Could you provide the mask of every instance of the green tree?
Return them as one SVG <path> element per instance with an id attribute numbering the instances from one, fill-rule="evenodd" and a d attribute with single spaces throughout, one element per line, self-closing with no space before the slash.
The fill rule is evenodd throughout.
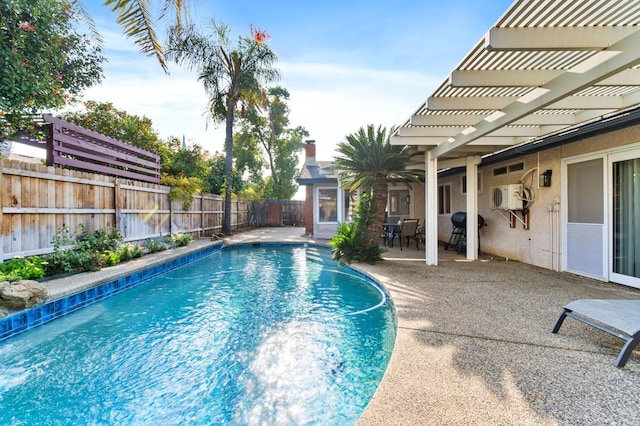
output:
<path id="1" fill-rule="evenodd" d="M 165 142 L 161 140 L 152 126 L 152 121 L 145 116 L 138 116 L 116 108 L 113 104 L 87 100 L 84 104 L 84 110 L 80 111 L 63 113 L 62 118 L 68 121 L 97 132 L 134 145 L 160 155 L 161 169 L 166 172 L 165 167 L 171 164 L 171 158 L 180 147 L 180 143 L 174 138 Z"/>
<path id="2" fill-rule="evenodd" d="M 289 128 L 289 108 L 287 104 L 289 97 L 289 92 L 281 87 L 272 87 L 268 91 L 265 105 L 261 108 L 253 106 L 248 109 L 241 131 L 234 140 L 234 151 L 236 155 L 236 167 L 240 170 L 249 170 L 257 190 L 264 198 L 283 199 L 290 199 L 297 191 L 295 177 L 298 171 L 298 158 L 297 154 L 304 149 L 303 139 L 309 135 L 304 127 Z M 268 175 L 267 179 L 262 178 L 262 167 L 267 167 Z"/>
<path id="3" fill-rule="evenodd" d="M 226 187 L 225 168 L 226 159 L 224 155 L 217 153 L 207 160 L 208 164 L 208 174 L 204 181 L 204 187 L 207 188 L 206 192 L 219 195 L 224 195 Z M 232 192 L 238 194 L 244 189 L 245 185 L 242 179 L 242 175 L 239 171 L 234 169 L 232 183 L 233 185 Z"/>
<path id="4" fill-rule="evenodd" d="M 99 83 L 103 77 L 101 65 L 104 59 L 99 42 L 81 30 L 81 23 L 78 17 L 79 8 L 75 1 L 61 0 L 7 0 L 0 2 L 0 135 L 5 137 L 25 129 L 30 123 L 24 120 L 24 116 L 35 114 L 42 109 L 61 108 L 87 88 Z"/>
<path id="5" fill-rule="evenodd" d="M 334 160 L 336 170 L 340 175 L 344 187 L 353 191 L 360 189 L 371 194 L 372 208 L 369 222 L 365 228 L 370 242 L 378 243 L 383 230 L 384 214 L 386 208 L 389 182 L 404 182 L 408 185 L 412 182 L 419 182 L 422 172 L 407 168 L 412 156 L 409 150 L 405 147 L 390 144 L 389 137 L 394 131 L 393 127 L 389 132 L 383 127 L 370 124 L 366 128 L 362 127 L 355 133 L 346 136 L 344 141 L 338 144 L 337 149 L 338 156 Z"/>
<path id="6" fill-rule="evenodd" d="M 231 201 L 233 185 L 233 127 L 237 108 L 263 103 L 263 84 L 274 81 L 279 77 L 279 73 L 273 66 L 277 58 L 275 54 L 264 42 L 269 37 L 263 31 L 251 30 L 252 37 L 239 37 L 234 45 L 230 40 L 228 27 L 213 21 L 211 34 L 202 34 L 191 26 L 181 32 L 175 28 L 171 31 L 167 45 L 166 57 L 197 72 L 198 80 L 202 82 L 209 98 L 209 111 L 211 119 L 215 122 L 225 122 L 225 195 L 223 233 L 227 235 L 231 234 Z"/>
<path id="7" fill-rule="evenodd" d="M 135 44 L 139 46 L 140 52 L 150 56 L 155 56 L 165 72 L 168 71 L 163 52 L 163 47 L 158 39 L 155 27 L 155 23 L 165 18 L 171 10 L 174 16 L 174 26 L 177 31 L 181 29 L 183 20 L 188 17 L 187 9 L 188 1 L 184 0 L 165 0 L 156 3 L 162 3 L 159 16 L 155 17 L 150 9 L 150 0 L 105 0 L 104 5 L 111 8 L 111 11 L 117 13 L 117 22 L 123 29 L 126 36 L 133 39 Z"/>
<path id="8" fill-rule="evenodd" d="M 186 148 L 181 148 L 172 154 L 168 169 L 165 173 L 172 175 L 198 178 L 199 180 L 204 181 L 209 172 L 209 165 L 207 161 L 208 153 L 203 150 L 201 146 L 195 144 Z M 203 187 L 203 191 L 207 191 L 207 187 Z"/>

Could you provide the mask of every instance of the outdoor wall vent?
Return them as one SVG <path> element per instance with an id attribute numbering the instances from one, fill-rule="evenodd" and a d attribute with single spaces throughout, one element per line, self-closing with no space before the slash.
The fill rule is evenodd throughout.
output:
<path id="1" fill-rule="evenodd" d="M 493 186 L 490 192 L 491 196 L 490 203 L 493 210 L 523 210 L 523 202 L 521 198 L 522 184 L 510 184 L 508 185 Z"/>

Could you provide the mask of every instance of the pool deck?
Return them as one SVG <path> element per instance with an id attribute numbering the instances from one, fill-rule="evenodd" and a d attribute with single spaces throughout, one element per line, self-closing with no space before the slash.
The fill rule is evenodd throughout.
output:
<path id="1" fill-rule="evenodd" d="M 397 245 L 384 254 L 385 261 L 375 265 L 351 265 L 381 282 L 389 292 L 394 302 L 398 318 L 397 340 L 387 371 L 375 395 L 359 421 L 358 425 L 537 425 L 640 424 L 640 354 L 636 351 L 623 369 L 615 368 L 614 362 L 623 344 L 621 340 L 572 319 L 567 319 L 558 335 L 550 332 L 563 306 L 572 300 L 586 298 L 640 299 L 640 291 L 627 287 L 486 256 L 472 263 L 454 252 L 440 250 L 438 266 L 425 266 L 424 251 L 416 251 L 415 244 L 400 251 Z M 49 289 L 54 297 L 125 274 L 215 243 L 201 239 L 184 248 L 162 252 L 95 273 L 87 273 L 48 282 Z M 309 242 L 326 245 L 326 240 L 315 241 L 302 236 L 303 228 L 254 228 L 225 239 L 225 244 L 253 242 Z"/>

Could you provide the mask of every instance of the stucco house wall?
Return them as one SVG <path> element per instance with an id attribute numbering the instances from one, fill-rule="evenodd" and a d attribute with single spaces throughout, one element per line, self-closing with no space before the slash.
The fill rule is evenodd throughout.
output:
<path id="1" fill-rule="evenodd" d="M 486 226 L 480 230 L 480 243 L 483 252 L 551 269 L 560 269 L 557 264 L 561 257 L 562 215 L 561 209 L 566 201 L 561 198 L 563 181 L 567 179 L 562 172 L 562 163 L 563 159 L 599 152 L 603 152 L 633 146 L 640 143 L 640 126 L 634 126 L 544 150 L 536 153 L 514 157 L 506 161 L 479 167 L 482 185 L 479 189 L 478 198 L 478 212 L 485 220 Z M 537 168 L 534 172 L 525 177 L 525 186 L 530 184 L 535 193 L 535 199 L 529 208 L 529 229 L 525 229 L 524 224 L 517 220 L 515 228 L 511 228 L 505 211 L 492 210 L 490 204 L 491 190 L 492 186 L 518 183 L 523 174 L 533 168 Z M 451 214 L 466 210 L 466 195 L 462 194 L 461 181 L 464 172 L 439 178 L 438 185 L 451 184 L 451 213 L 438 216 L 438 238 L 442 241 L 448 241 L 452 231 Z M 494 169 L 513 164 L 524 161 L 523 170 L 498 176 L 493 175 Z M 539 187 L 539 174 L 547 170 L 552 170 L 551 187 Z M 521 211 L 517 215 L 522 219 Z"/>

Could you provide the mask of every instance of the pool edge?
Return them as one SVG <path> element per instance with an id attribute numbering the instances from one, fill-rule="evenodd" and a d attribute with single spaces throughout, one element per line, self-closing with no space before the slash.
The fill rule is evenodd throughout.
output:
<path id="1" fill-rule="evenodd" d="M 10 338 L 102 300 L 146 281 L 168 271 L 192 262 L 224 248 L 222 241 L 199 240 L 188 246 L 166 251 L 160 252 L 95 272 L 89 272 L 49 281 L 43 283 L 49 291 L 49 296 L 44 304 L 27 309 L 13 312 L 0 320 L 0 343 Z"/>

